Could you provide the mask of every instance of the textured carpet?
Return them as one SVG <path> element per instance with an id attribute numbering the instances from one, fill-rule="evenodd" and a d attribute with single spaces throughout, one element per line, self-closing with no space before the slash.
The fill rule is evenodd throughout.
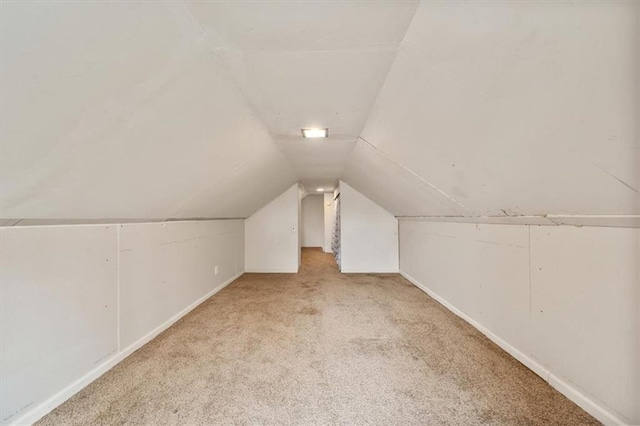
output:
<path id="1" fill-rule="evenodd" d="M 595 420 L 466 323 L 397 274 L 339 274 L 331 256 L 313 248 L 303 251 L 303 266 L 299 274 L 245 274 L 40 421 L 40 424 L 174 424 L 436 424 L 440 425 L 505 424 L 598 424 Z"/>

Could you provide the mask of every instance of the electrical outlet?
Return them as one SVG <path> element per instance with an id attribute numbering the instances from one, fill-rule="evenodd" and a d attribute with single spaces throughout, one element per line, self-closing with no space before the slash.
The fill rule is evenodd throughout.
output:
<path id="1" fill-rule="evenodd" d="M 218 275 L 219 269 L 218 271 L 218 266 L 216 265 L 214 269 L 214 275 Z"/>

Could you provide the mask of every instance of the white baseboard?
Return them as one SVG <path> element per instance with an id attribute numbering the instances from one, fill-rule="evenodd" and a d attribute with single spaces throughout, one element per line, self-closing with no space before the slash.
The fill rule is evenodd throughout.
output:
<path id="1" fill-rule="evenodd" d="M 70 398 L 123 360 L 167 329 L 181 318 L 241 276 L 245 272 L 241 272 L 217 287 L 191 304 L 140 339 L 120 352 L 115 354 L 89 372 L 54 395 L 9 423 L 9 425 L 30 425 L 39 420 L 47 414 Z"/>
<path id="2" fill-rule="evenodd" d="M 286 268 L 246 268 L 244 272 L 249 273 L 298 273 L 298 269 Z"/>
<path id="3" fill-rule="evenodd" d="M 587 412 L 599 421 L 606 425 L 624 425 L 627 423 L 619 417 L 601 403 L 595 401 L 574 385 L 558 377 L 537 361 L 528 355 L 520 351 L 479 323 L 451 304 L 443 298 L 405 272 L 400 270 L 401 275 L 421 290 L 437 301 L 449 310 L 470 324 L 524 365 L 545 380 L 550 385 Z"/>

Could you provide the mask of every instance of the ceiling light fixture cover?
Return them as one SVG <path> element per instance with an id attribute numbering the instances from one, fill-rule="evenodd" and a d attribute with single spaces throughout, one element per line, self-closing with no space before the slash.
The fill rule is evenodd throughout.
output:
<path id="1" fill-rule="evenodd" d="M 327 138 L 328 136 L 328 128 L 303 128 L 305 129 L 301 129 L 303 137 L 306 138 Z"/>
<path id="2" fill-rule="evenodd" d="M 323 188 L 317 188 L 318 193 L 319 192 L 323 191 Z"/>

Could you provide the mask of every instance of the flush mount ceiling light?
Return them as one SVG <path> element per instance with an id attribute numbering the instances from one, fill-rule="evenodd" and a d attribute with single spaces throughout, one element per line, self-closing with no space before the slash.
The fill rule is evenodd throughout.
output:
<path id="1" fill-rule="evenodd" d="M 323 188 L 317 188 L 318 193 L 319 192 L 322 192 L 323 190 Z"/>
<path id="2" fill-rule="evenodd" d="M 328 128 L 304 128 L 302 129 L 301 129 L 303 137 L 306 138 L 327 138 L 328 136 Z"/>

